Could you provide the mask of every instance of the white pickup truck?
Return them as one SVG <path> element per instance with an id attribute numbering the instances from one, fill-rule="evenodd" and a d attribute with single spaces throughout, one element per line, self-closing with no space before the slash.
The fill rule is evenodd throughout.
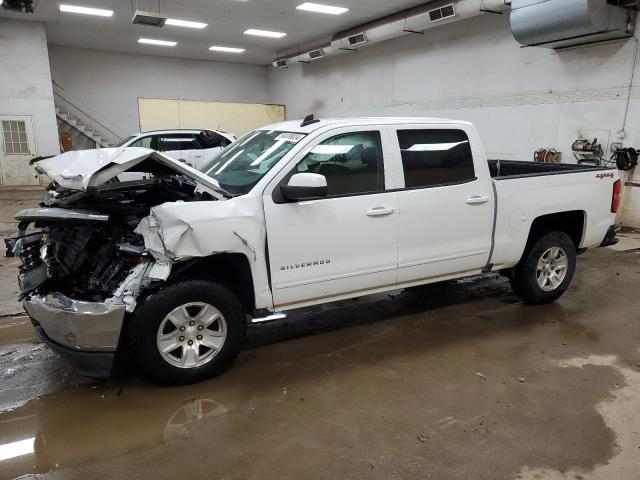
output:
<path id="1" fill-rule="evenodd" d="M 41 208 L 19 212 L 20 233 L 7 241 L 10 252 L 23 260 L 19 275 L 24 306 L 41 338 L 53 349 L 68 357 L 83 374 L 108 376 L 116 355 L 136 362 L 149 376 L 166 383 L 188 383 L 218 374 L 229 366 L 241 348 L 247 324 L 278 318 L 287 310 L 385 291 L 495 271 L 507 275 L 516 294 L 532 305 L 554 301 L 567 290 L 575 270 L 577 252 L 616 242 L 615 215 L 620 202 L 621 185 L 617 170 L 571 165 L 488 160 L 475 127 L 467 122 L 426 118 L 378 118 L 319 120 L 309 117 L 303 121 L 279 123 L 252 132 L 230 145 L 200 171 L 145 148 L 127 148 L 68 153 L 35 163 L 36 169 L 53 180 Z M 116 181 L 120 172 L 152 172 L 151 179 L 128 182 Z"/>

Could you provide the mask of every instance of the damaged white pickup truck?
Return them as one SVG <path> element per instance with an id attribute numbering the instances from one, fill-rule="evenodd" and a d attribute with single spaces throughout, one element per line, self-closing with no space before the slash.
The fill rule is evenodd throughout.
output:
<path id="1" fill-rule="evenodd" d="M 37 170 L 53 179 L 41 208 L 18 212 L 19 234 L 7 241 L 8 251 L 22 260 L 19 275 L 22 301 L 40 337 L 53 349 L 69 358 L 84 375 L 109 376 L 116 356 L 124 352 L 154 378 L 165 383 L 188 383 L 218 374 L 230 365 L 241 348 L 247 323 L 263 321 L 294 308 L 498 270 L 509 278 L 515 292 L 530 304 L 553 302 L 569 288 L 578 255 L 583 249 L 616 243 L 614 222 L 620 199 L 620 181 L 616 170 L 580 166 L 487 160 L 475 127 L 466 122 L 421 118 L 317 120 L 308 118 L 301 122 L 285 122 L 252 132 L 224 150 L 199 171 L 149 149 L 126 148 L 66 153 L 34 164 Z M 150 179 L 124 182 L 117 179 L 122 172 L 150 172 Z"/>

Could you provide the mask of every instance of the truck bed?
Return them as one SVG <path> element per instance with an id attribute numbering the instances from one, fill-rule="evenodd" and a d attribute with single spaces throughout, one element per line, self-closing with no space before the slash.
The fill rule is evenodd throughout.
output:
<path id="1" fill-rule="evenodd" d="M 504 179 L 525 177 L 547 175 L 553 175 L 569 173 L 577 173 L 590 171 L 607 170 L 607 168 L 603 167 L 573 164 L 565 164 L 545 163 L 505 160 L 488 160 L 491 177 L 497 180 Z"/>
<path id="2" fill-rule="evenodd" d="M 600 246 L 609 228 L 615 221 L 615 215 L 611 212 L 613 184 L 618 177 L 616 169 L 572 164 L 554 164 L 500 160 L 488 160 L 489 168 L 492 179 L 496 202 L 495 207 L 495 219 L 494 248 L 491 263 L 498 269 L 511 267 L 518 261 L 524 250 L 533 221 L 544 216 L 564 212 L 576 212 L 584 222 L 579 248 L 588 248 Z"/>

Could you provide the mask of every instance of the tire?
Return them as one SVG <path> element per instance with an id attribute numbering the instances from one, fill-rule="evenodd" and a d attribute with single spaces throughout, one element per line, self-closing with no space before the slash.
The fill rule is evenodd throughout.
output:
<path id="1" fill-rule="evenodd" d="M 516 267 L 510 280 L 513 291 L 527 303 L 532 304 L 545 304 L 553 302 L 563 295 L 571 283 L 576 268 L 576 248 L 574 242 L 566 233 L 557 231 L 544 235 L 527 248 L 520 262 Z M 565 264 L 565 269 L 560 267 Z"/>
<path id="2" fill-rule="evenodd" d="M 235 295 L 223 285 L 207 280 L 185 280 L 170 285 L 146 296 L 139 304 L 130 321 L 128 330 L 130 354 L 145 375 L 160 383 L 172 385 L 193 383 L 219 375 L 232 364 L 240 350 L 246 333 L 246 317 L 243 307 Z M 161 347 L 166 350 L 164 354 L 160 352 Z M 171 350 L 175 343 L 176 348 Z"/>

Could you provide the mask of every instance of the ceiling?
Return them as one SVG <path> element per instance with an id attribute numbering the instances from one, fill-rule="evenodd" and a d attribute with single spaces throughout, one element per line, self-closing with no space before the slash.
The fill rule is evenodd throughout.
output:
<path id="1" fill-rule="evenodd" d="M 48 42 L 53 45 L 142 54 L 265 65 L 270 64 L 275 57 L 328 39 L 335 33 L 417 5 L 428 3 L 424 0 L 311 0 L 315 2 L 350 8 L 348 12 L 338 16 L 306 12 L 295 9 L 305 0 L 65 0 L 35 0 L 37 6 L 34 14 L 13 13 L 0 8 L 0 16 L 46 22 Z M 166 25 L 162 28 L 133 25 L 131 19 L 135 4 L 142 10 L 158 11 L 159 1 L 163 13 L 172 18 L 209 23 L 205 29 L 197 30 Z M 59 12 L 59 3 L 109 9 L 115 12 L 110 18 Z M 249 28 L 287 32 L 287 37 L 274 39 L 247 36 L 242 33 Z M 165 47 L 137 44 L 140 37 L 177 41 L 177 47 Z M 207 49 L 213 45 L 246 48 L 243 54 L 214 53 Z"/>

